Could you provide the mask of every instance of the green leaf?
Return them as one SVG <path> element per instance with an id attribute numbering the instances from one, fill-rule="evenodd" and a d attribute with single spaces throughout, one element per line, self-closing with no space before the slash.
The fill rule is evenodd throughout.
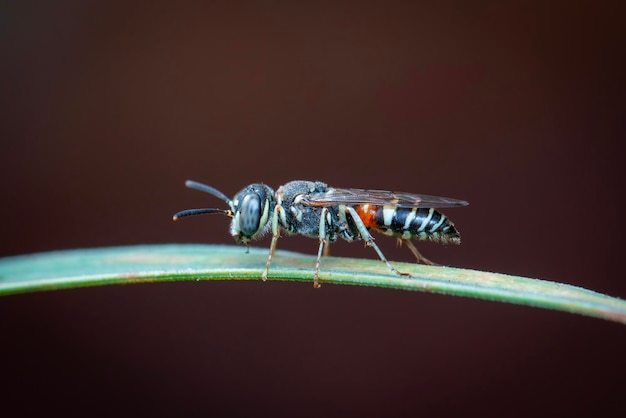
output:
<path id="1" fill-rule="evenodd" d="M 251 248 L 249 254 L 240 246 L 184 245 L 171 244 L 70 250 L 11 257 L 0 259 L 0 295 L 37 291 L 100 285 L 188 280 L 260 280 L 267 257 L 267 249 Z M 381 287 L 456 295 L 528 305 L 571 312 L 626 323 L 626 301 L 581 288 L 559 283 L 502 274 L 456 268 L 405 263 L 393 263 L 401 271 L 411 273 L 415 278 L 404 278 L 393 275 L 379 260 L 328 257 L 323 259 L 320 282 Z M 268 280 L 288 280 L 312 283 L 316 257 L 285 251 L 277 251 Z"/>

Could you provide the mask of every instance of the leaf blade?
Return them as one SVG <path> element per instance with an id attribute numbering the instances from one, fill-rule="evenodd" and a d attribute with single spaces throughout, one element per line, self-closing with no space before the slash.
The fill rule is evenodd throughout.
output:
<path id="1" fill-rule="evenodd" d="M 0 259 L 0 295 L 100 285 L 189 280 L 259 280 L 268 254 L 266 249 L 251 249 L 247 256 L 241 246 L 228 246 L 185 244 L 168 244 L 69 250 L 18 256 Z M 457 268 L 403 263 L 394 263 L 400 270 L 411 273 L 415 278 L 403 278 L 390 274 L 384 264 L 376 260 L 329 257 L 323 260 L 320 282 L 325 283 L 371 286 L 454 295 L 527 305 L 576 313 L 619 322 L 626 324 L 626 301 L 575 286 L 524 277 Z M 315 257 L 286 251 L 277 251 L 269 276 L 269 280 L 292 280 L 312 283 Z"/>

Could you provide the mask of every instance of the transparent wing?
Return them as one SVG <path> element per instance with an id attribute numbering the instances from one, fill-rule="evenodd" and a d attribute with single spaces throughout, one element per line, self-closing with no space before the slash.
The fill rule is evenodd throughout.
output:
<path id="1" fill-rule="evenodd" d="M 466 201 L 449 198 L 399 192 L 395 192 L 380 190 L 351 189 L 331 188 L 327 191 L 322 193 L 312 193 L 305 196 L 302 201 L 304 205 L 316 207 L 335 206 L 340 204 L 349 205 L 359 205 L 363 204 L 380 205 L 395 205 L 401 207 L 422 207 L 435 208 L 458 207 L 469 205 Z"/>

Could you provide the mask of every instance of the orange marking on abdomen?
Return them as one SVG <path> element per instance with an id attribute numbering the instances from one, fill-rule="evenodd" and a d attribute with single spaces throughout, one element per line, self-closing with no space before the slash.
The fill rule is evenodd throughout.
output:
<path id="1" fill-rule="evenodd" d="M 377 226 L 375 222 L 375 216 L 379 207 L 375 205 L 359 205 L 356 209 L 356 211 L 366 227 L 370 228 L 374 228 Z"/>

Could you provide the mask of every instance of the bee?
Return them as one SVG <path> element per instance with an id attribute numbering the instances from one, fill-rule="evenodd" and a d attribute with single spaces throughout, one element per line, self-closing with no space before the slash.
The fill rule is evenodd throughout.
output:
<path id="1" fill-rule="evenodd" d="M 264 184 L 252 184 L 244 188 L 231 199 L 211 186 L 188 180 L 185 185 L 190 188 L 208 193 L 225 201 L 230 209 L 205 208 L 184 210 L 175 214 L 173 219 L 202 214 L 222 214 L 232 218 L 230 232 L 237 243 L 249 246 L 251 241 L 260 238 L 270 232 L 272 236 L 269 253 L 262 279 L 266 281 L 281 230 L 291 235 L 298 234 L 319 240 L 314 277 L 314 287 L 318 289 L 321 259 L 328 244 L 341 238 L 349 242 L 363 240 L 367 246 L 372 247 L 391 272 L 398 276 L 411 277 L 408 273 L 401 272 L 391 265 L 375 242 L 370 232 L 372 230 L 398 239 L 399 244 L 405 243 L 420 264 L 434 264 L 419 253 L 410 239 L 429 240 L 437 242 L 460 244 L 460 234 L 451 221 L 443 214 L 434 209 L 467 206 L 467 202 L 455 199 L 391 191 L 335 188 L 319 181 L 295 180 L 280 186 L 276 191 Z"/>

